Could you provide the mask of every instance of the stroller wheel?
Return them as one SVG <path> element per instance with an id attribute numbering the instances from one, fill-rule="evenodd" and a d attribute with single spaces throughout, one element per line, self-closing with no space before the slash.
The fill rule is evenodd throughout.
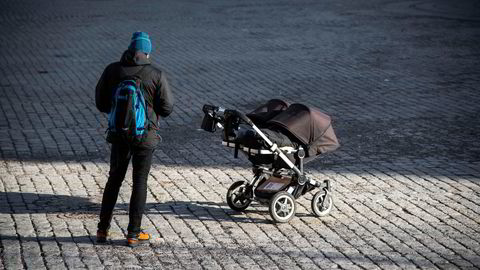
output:
<path id="1" fill-rule="evenodd" d="M 244 181 L 238 181 L 233 183 L 230 187 L 227 192 L 227 196 L 226 197 L 227 203 L 232 210 L 238 211 L 242 211 L 244 210 L 250 205 L 251 201 L 250 197 L 248 193 L 248 183 Z"/>
<path id="2" fill-rule="evenodd" d="M 272 218 L 277 222 L 284 223 L 289 221 L 295 216 L 296 210 L 296 202 L 294 197 L 289 193 L 284 191 L 280 191 L 273 196 L 270 202 L 269 207 L 269 211 Z"/>
<path id="3" fill-rule="evenodd" d="M 319 217 L 322 217 L 328 215 L 331 211 L 333 207 L 333 199 L 330 193 L 330 192 L 325 189 L 322 190 L 317 192 L 312 199 L 311 203 L 312 209 L 315 215 Z"/>

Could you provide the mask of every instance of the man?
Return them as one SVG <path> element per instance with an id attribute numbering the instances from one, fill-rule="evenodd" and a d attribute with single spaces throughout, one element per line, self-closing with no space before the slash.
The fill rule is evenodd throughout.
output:
<path id="1" fill-rule="evenodd" d="M 164 72 L 151 65 L 150 56 L 152 49 L 151 40 L 146 32 L 134 32 L 129 47 L 123 54 L 120 61 L 111 64 L 106 67 L 96 86 L 96 106 L 100 112 L 109 113 L 111 109 L 115 90 L 120 82 L 135 75 L 141 79 L 144 99 L 146 104 L 146 115 L 149 122 L 149 127 L 141 142 L 130 142 L 123 137 L 109 130 L 106 140 L 112 144 L 109 177 L 103 195 L 100 217 L 97 234 L 97 242 L 102 243 L 106 242 L 114 207 L 131 158 L 132 160 L 133 172 L 132 176 L 133 182 L 129 208 L 129 220 L 127 242 L 129 246 L 134 246 L 141 242 L 149 241 L 150 237 L 148 233 L 142 231 L 140 227 L 147 196 L 147 180 L 151 165 L 153 152 L 159 141 L 157 120 L 159 116 L 166 117 L 173 111 L 173 97 L 169 88 Z"/>

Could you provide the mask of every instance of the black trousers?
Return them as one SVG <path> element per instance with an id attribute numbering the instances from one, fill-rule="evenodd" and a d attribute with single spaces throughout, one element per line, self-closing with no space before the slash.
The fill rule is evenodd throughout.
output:
<path id="1" fill-rule="evenodd" d="M 140 230 L 142 217 L 145 206 L 147 194 L 147 179 L 151 166 L 153 153 L 154 149 L 143 148 L 132 146 L 125 144 L 112 144 L 111 152 L 109 177 L 104 190 L 100 215 L 100 221 L 98 224 L 98 229 L 107 231 L 109 229 L 113 211 L 118 197 L 119 191 L 126 174 L 130 160 L 132 159 L 133 172 L 132 176 L 133 184 L 129 207 L 129 224 L 127 229 L 129 233 L 138 233 Z"/>

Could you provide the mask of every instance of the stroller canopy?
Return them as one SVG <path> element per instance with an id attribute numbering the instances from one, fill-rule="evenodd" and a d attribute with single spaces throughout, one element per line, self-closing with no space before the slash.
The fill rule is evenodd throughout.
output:
<path id="1" fill-rule="evenodd" d="M 307 155 L 311 157 L 321 154 L 333 151 L 339 147 L 338 141 L 331 124 L 331 118 L 326 114 L 314 108 L 310 108 L 302 104 L 296 103 L 289 106 L 285 101 L 278 100 L 271 100 L 247 115 L 256 124 L 264 125 L 270 129 L 274 129 L 279 130 L 286 135 L 291 135 L 299 142 L 306 147 Z"/>
<path id="2" fill-rule="evenodd" d="M 245 115 L 252 120 L 257 126 L 261 128 L 266 127 L 267 121 L 271 119 L 280 113 L 288 108 L 289 104 L 282 100 L 278 99 L 271 99 L 266 103 L 262 105 L 253 111 Z"/>

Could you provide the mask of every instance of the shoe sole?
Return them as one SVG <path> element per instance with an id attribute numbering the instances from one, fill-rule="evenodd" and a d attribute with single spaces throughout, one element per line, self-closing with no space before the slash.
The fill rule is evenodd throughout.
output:
<path id="1" fill-rule="evenodd" d="M 135 242 L 131 242 L 127 240 L 127 245 L 130 247 L 134 247 L 145 244 L 149 243 L 149 240 L 136 240 Z"/>

